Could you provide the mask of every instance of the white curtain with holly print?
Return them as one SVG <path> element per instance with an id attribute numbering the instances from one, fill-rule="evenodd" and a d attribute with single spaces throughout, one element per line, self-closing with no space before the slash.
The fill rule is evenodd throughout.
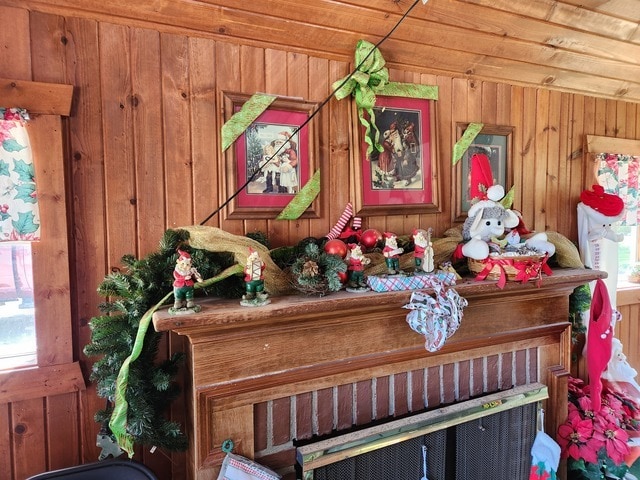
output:
<path id="1" fill-rule="evenodd" d="M 8 108 L 0 108 L 0 241 L 36 241 L 40 239 L 40 222 L 32 152 L 26 126 L 28 115 L 24 109 Z"/>

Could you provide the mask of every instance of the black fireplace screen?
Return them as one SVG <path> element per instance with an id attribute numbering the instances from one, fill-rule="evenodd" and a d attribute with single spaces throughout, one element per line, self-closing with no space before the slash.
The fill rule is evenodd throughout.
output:
<path id="1" fill-rule="evenodd" d="M 405 434 L 397 435 L 403 440 L 395 442 L 389 441 L 387 445 L 368 448 L 366 443 L 359 443 L 357 454 L 346 454 L 340 459 L 312 468 L 304 468 L 304 454 L 298 452 L 299 464 L 299 478 L 306 480 L 422 480 L 425 475 L 428 480 L 528 480 L 531 464 L 531 449 L 536 434 L 539 416 L 540 400 L 513 406 L 495 413 L 481 416 L 463 422 L 457 414 L 457 420 L 446 422 L 443 428 L 432 430 L 428 433 L 411 437 Z M 326 448 L 320 456 L 309 455 L 312 464 L 319 457 L 326 458 L 334 456 L 340 457 L 341 446 Z M 378 433 L 372 437 L 371 446 L 384 437 L 385 433 Z M 528 400 L 540 398 L 533 395 Z M 547 389 L 543 386 L 545 399 Z M 346 438 L 354 444 L 359 442 Z"/>

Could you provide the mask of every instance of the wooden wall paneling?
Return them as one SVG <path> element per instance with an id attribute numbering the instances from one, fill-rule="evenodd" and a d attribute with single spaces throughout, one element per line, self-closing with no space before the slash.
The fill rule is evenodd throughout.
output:
<path id="1" fill-rule="evenodd" d="M 216 68 L 215 72 L 217 88 L 219 92 L 239 92 L 241 83 L 240 56 L 240 47 L 229 43 L 217 42 L 215 55 L 216 61 Z M 220 228 L 230 233 L 240 235 L 244 233 L 243 220 L 232 220 L 226 219 L 226 208 L 217 213 L 220 224 Z M 225 169 L 231 167 L 224 165 L 225 158 L 218 147 L 216 154 L 221 162 L 217 164 L 225 166 L 219 169 L 222 176 Z M 218 190 L 218 206 L 222 206 L 227 199 L 219 188 Z M 224 121 L 223 104 L 217 105 L 220 112 L 220 128 Z M 220 129 L 216 130 L 216 136 L 220 138 Z M 216 100 L 220 101 L 219 95 Z"/>
<path id="2" fill-rule="evenodd" d="M 596 99 L 591 97 L 584 97 L 584 134 L 593 134 L 602 135 L 601 130 L 596 128 Z M 596 181 L 593 162 L 589 159 L 584 150 L 583 151 L 584 162 L 583 165 L 584 169 L 583 174 L 583 183 L 582 190 L 586 188 L 591 188 L 592 184 Z M 584 146 L 585 136 L 582 140 Z"/>
<path id="3" fill-rule="evenodd" d="M 595 113 L 594 120 L 595 118 L 594 133 L 597 135 L 610 136 L 614 136 L 613 134 L 608 132 L 607 123 L 607 102 L 605 99 L 597 98 L 595 100 Z"/>
<path id="4" fill-rule="evenodd" d="M 573 204 L 573 200 L 570 196 L 570 184 L 571 138 L 570 140 L 571 133 L 570 108 L 571 96 L 568 94 L 561 94 L 560 99 L 559 136 L 558 141 L 557 172 L 556 185 L 557 183 L 557 203 L 554 207 L 555 216 L 551 211 L 550 220 L 556 223 L 555 230 L 565 232 L 570 230 L 569 225 L 571 221 L 570 210 L 566 207 Z"/>
<path id="5" fill-rule="evenodd" d="M 332 90 L 332 82 L 329 76 L 329 64 L 328 60 L 316 57 L 309 57 L 309 98 L 317 103 L 316 110 L 320 109 L 308 125 L 317 124 L 319 151 L 318 167 L 320 171 L 320 218 L 309 223 L 309 235 L 318 238 L 324 237 L 330 229 L 328 215 L 330 198 L 328 193 L 331 182 L 329 174 L 330 151 L 329 147 L 330 143 L 329 117 L 330 107 L 329 102 L 321 106 L 320 104 L 325 101 Z"/>
<path id="6" fill-rule="evenodd" d="M 442 236 L 444 232 L 451 224 L 451 217 L 449 213 L 453 207 L 453 200 L 450 194 L 453 183 L 457 177 L 454 173 L 454 168 L 452 164 L 452 152 L 457 130 L 455 124 L 452 106 L 454 97 L 452 79 L 441 76 L 421 75 L 421 84 L 436 85 L 438 88 L 438 99 L 435 103 L 436 113 L 437 139 L 437 156 L 436 160 L 438 164 L 437 179 L 439 191 L 439 205 L 441 213 L 433 215 L 422 214 L 420 220 L 420 226 L 424 228 L 432 227 L 434 237 Z"/>
<path id="7" fill-rule="evenodd" d="M 616 137 L 618 136 L 617 117 L 617 104 L 615 100 L 605 100 L 605 110 L 606 114 L 605 123 L 605 131 L 607 136 Z"/>
<path id="8" fill-rule="evenodd" d="M 14 479 L 13 470 L 12 454 L 13 446 L 13 436 L 11 420 L 11 403 L 2 403 L 0 406 L 0 431 L 7 432 L 0 443 L 0 470 L 10 479 Z"/>
<path id="9" fill-rule="evenodd" d="M 76 338 L 75 349 L 79 357 L 85 378 L 88 379 L 92 360 L 83 355 L 83 348 L 91 341 L 90 319 L 99 313 L 98 306 L 103 299 L 97 294 L 97 287 L 108 270 L 105 207 L 105 181 L 102 120 L 101 82 L 94 80 L 100 77 L 100 67 L 98 45 L 98 27 L 95 21 L 71 18 L 66 20 L 66 33 L 67 75 L 68 81 L 76 86 L 73 115 L 66 120 L 70 131 L 68 158 L 71 184 L 69 188 L 73 199 L 71 208 L 73 239 L 73 248 L 75 259 L 81 259 L 82 268 L 73 269 L 72 282 L 72 305 Z M 94 412 L 104 407 L 105 401 L 95 394 L 95 384 L 91 382 L 81 400 L 81 423 L 83 442 L 82 461 L 95 461 L 100 453 L 95 440 L 100 427 L 93 419 Z"/>
<path id="10" fill-rule="evenodd" d="M 328 164 L 329 179 L 323 188 L 323 195 L 327 195 L 329 199 L 329 207 L 323 214 L 328 220 L 327 230 L 321 235 L 326 235 L 338 220 L 348 202 L 354 202 L 352 187 L 351 189 L 350 162 L 360 162 L 360 148 L 355 139 L 359 138 L 355 125 L 357 119 L 352 117 L 355 111 L 352 107 L 352 98 L 348 97 L 338 101 L 333 96 L 325 108 L 325 113 L 329 119 L 328 123 L 330 132 L 329 147 L 330 156 L 325 160 Z M 345 62 L 330 61 L 329 66 L 329 84 L 342 79 L 351 72 L 351 65 Z M 363 218 L 363 226 L 370 227 L 377 224 L 370 218 Z"/>
<path id="11" fill-rule="evenodd" d="M 506 84 L 499 83 L 497 84 L 496 101 L 496 124 L 499 125 L 513 126 L 510 121 L 511 119 L 511 86 Z"/>
<path id="12" fill-rule="evenodd" d="M 490 82 L 481 82 L 481 114 L 480 118 L 483 123 L 493 125 L 497 124 L 497 84 Z"/>
<path id="13" fill-rule="evenodd" d="M 11 408 L 11 438 L 13 443 L 12 456 L 15 479 L 23 479 L 47 470 L 46 460 L 46 445 L 44 431 L 45 418 L 42 398 L 13 402 Z"/>
<path id="14" fill-rule="evenodd" d="M 559 173 L 561 160 L 560 149 L 560 136 L 564 130 L 561 120 L 562 116 L 561 107 L 561 96 L 560 92 L 550 92 L 549 97 L 549 117 L 546 123 L 547 140 L 546 171 L 545 185 L 547 186 L 547 190 L 545 206 L 545 222 L 544 227 L 541 231 L 545 230 L 558 231 L 559 195 Z"/>
<path id="15" fill-rule="evenodd" d="M 59 16 L 44 14 L 37 12 L 31 12 L 30 17 L 31 55 L 33 79 L 40 82 L 61 83 L 66 83 L 66 66 L 65 47 L 66 39 L 64 34 L 65 24 L 64 18 Z"/>
<path id="16" fill-rule="evenodd" d="M 15 80 L 32 80 L 30 42 L 30 24 L 29 11 L 21 8 L 14 8 L 0 5 L 0 17 L 6 21 L 11 20 L 11 28 L 2 29 L 0 33 L 0 47 L 6 53 L 0 57 L 0 71 L 3 72 L 11 73 L 10 77 Z M 3 77 L 7 74 L 3 73 Z"/>
<path id="17" fill-rule="evenodd" d="M 194 215 L 196 224 L 202 223 L 218 207 L 218 185 L 224 173 L 217 170 L 217 157 L 220 151 L 219 132 L 221 127 L 217 113 L 216 78 L 216 44 L 211 40 L 199 38 L 189 38 L 189 66 L 191 87 L 191 116 L 192 158 L 195 183 L 194 188 Z M 219 215 L 215 215 L 212 219 L 208 221 L 206 225 L 218 227 L 220 223 Z"/>
<path id="18" fill-rule="evenodd" d="M 536 122 L 537 100 L 537 91 L 529 88 L 524 89 L 522 124 L 523 136 L 522 152 L 520 156 L 520 160 L 522 167 L 522 182 L 520 185 L 522 192 L 522 202 L 520 207 L 524 220 L 526 226 L 531 230 L 535 230 L 535 218 L 536 216 L 534 199 L 536 194 L 534 178 L 533 174 L 535 169 L 536 153 Z"/>
<path id="19" fill-rule="evenodd" d="M 451 120 L 451 126 L 450 141 L 440 144 L 442 157 L 451 159 L 448 161 L 442 161 L 444 165 L 451 169 L 451 182 L 443 184 L 443 196 L 449 196 L 444 192 L 456 192 L 455 195 L 460 195 L 469 188 L 467 180 L 462 178 L 462 170 L 460 161 L 454 166 L 452 162 L 453 145 L 460 139 L 457 124 L 464 124 L 476 121 L 471 119 L 468 110 L 468 80 L 455 78 L 451 80 L 452 86 L 452 98 L 448 105 L 438 99 L 438 115 L 443 118 L 448 110 Z M 462 223 L 465 219 L 467 214 L 461 215 L 459 219 L 456 211 L 451 209 L 451 221 L 458 219 Z M 450 204 L 452 209 L 456 204 L 452 201 Z M 451 145 L 450 152 L 445 146 Z M 444 223 L 449 219 L 443 218 Z M 455 181 L 456 185 L 452 185 Z"/>
<path id="20" fill-rule="evenodd" d="M 166 228 L 166 217 L 165 192 L 163 186 L 165 179 L 163 156 L 163 143 L 157 140 L 163 138 L 162 123 L 158 120 L 163 118 L 161 83 L 160 37 L 158 33 L 151 30 L 132 28 L 130 33 L 131 45 L 131 107 L 133 123 L 133 146 L 135 170 L 135 202 L 139 249 L 141 257 L 158 249 L 158 244 Z M 174 184 L 173 172 L 169 172 L 168 185 Z M 175 117 L 170 117 L 173 122 L 182 123 Z"/>
<path id="21" fill-rule="evenodd" d="M 616 116 L 615 127 L 616 137 L 622 138 L 626 138 L 627 134 L 627 126 L 626 122 L 627 116 L 626 102 L 616 101 Z"/>
<path id="22" fill-rule="evenodd" d="M 240 90 L 250 95 L 260 92 L 265 92 L 265 49 L 249 46 L 240 46 L 240 69 L 241 73 Z M 244 232 L 257 232 L 268 233 L 270 222 L 275 222 L 275 219 L 268 219 L 248 219 L 244 220 Z M 286 72 L 287 66 L 285 62 L 276 67 Z M 238 177 L 238 182 L 243 182 L 247 179 Z M 286 83 L 281 87 L 286 89 Z"/>
<path id="23" fill-rule="evenodd" d="M 73 358 L 71 315 L 70 301 L 68 232 L 66 218 L 61 212 L 66 212 L 65 175 L 62 159 L 63 157 L 61 120 L 59 116 L 37 116 L 28 124 L 31 145 L 35 153 L 34 158 L 41 223 L 41 241 L 32 243 L 33 268 L 43 276 L 38 279 L 38 288 L 34 291 L 36 312 L 54 312 L 58 321 L 50 322 L 44 318 L 36 323 L 36 338 L 50 340 L 37 342 L 39 366 L 53 365 L 72 362 Z M 38 157 L 37 152 L 45 152 L 57 161 L 51 161 L 43 155 Z"/>
<path id="24" fill-rule="evenodd" d="M 548 91 L 542 90 L 537 90 L 537 106 L 535 118 L 535 154 L 534 161 L 531 165 L 533 171 L 531 177 L 533 181 L 535 194 L 534 203 L 534 220 L 532 225 L 532 229 L 538 231 L 544 231 L 546 223 L 547 193 L 547 157 L 549 152 L 548 145 L 549 110 L 550 106 L 549 101 L 550 96 Z"/>
<path id="25" fill-rule="evenodd" d="M 524 147 L 523 142 L 523 138 L 525 134 L 523 126 L 523 117 L 524 91 L 523 87 L 514 86 L 510 88 L 510 102 L 511 106 L 508 124 L 514 127 L 514 132 L 512 136 L 513 144 L 512 150 L 513 154 L 509 167 L 512 172 L 512 178 L 513 184 L 504 186 L 506 191 L 514 187 L 514 195 L 513 208 L 519 211 L 524 215 L 522 208 L 523 202 L 523 164 L 522 160 Z"/>
<path id="26" fill-rule="evenodd" d="M 83 463 L 81 455 L 81 446 L 79 393 L 73 392 L 45 398 L 45 410 L 46 422 L 43 428 L 46 440 L 47 469 L 53 470 Z"/>
<path id="27" fill-rule="evenodd" d="M 467 112 L 470 122 L 482 122 L 482 81 L 472 79 L 467 81 L 467 86 L 468 90 L 467 99 L 468 103 L 467 108 Z"/>
<path id="28" fill-rule="evenodd" d="M 625 130 L 624 135 L 625 138 L 637 138 L 636 133 L 636 129 L 637 119 L 636 121 L 637 113 L 637 104 L 628 103 L 623 105 L 626 111 L 626 115 L 623 121 L 625 126 Z"/>
<path id="29" fill-rule="evenodd" d="M 299 97 L 306 101 L 316 100 L 310 97 L 310 84 L 315 81 L 315 72 L 310 71 L 309 62 L 309 56 L 301 53 L 288 53 L 287 58 L 287 96 Z M 288 235 L 290 239 L 305 238 L 310 235 L 310 219 L 298 219 L 294 221 L 278 220 L 273 221 L 282 223 L 288 227 Z M 319 142 L 318 137 L 314 141 Z M 300 173 L 300 169 L 298 169 L 298 176 Z M 314 173 L 310 171 L 310 176 Z"/>
<path id="30" fill-rule="evenodd" d="M 584 179 L 585 169 L 584 162 L 586 157 L 583 154 L 584 136 L 582 133 L 584 130 L 584 97 L 580 95 L 571 95 L 570 120 L 570 150 L 567 160 L 569 164 L 568 178 L 569 204 L 571 207 L 569 214 L 570 221 L 563 231 L 568 238 L 577 239 L 577 213 L 576 208 L 579 201 L 579 197 L 585 183 Z"/>
<path id="31" fill-rule="evenodd" d="M 105 180 L 108 258 L 110 269 L 121 269 L 121 257 L 126 254 L 139 255 L 136 213 L 135 171 L 133 141 L 133 118 L 131 102 L 131 77 L 130 66 L 131 60 L 129 28 L 110 24 L 100 24 L 99 29 L 101 91 L 102 95 L 104 158 L 106 174 Z"/>
<path id="32" fill-rule="evenodd" d="M 161 79 L 162 87 L 164 155 L 165 184 L 167 212 L 167 226 L 173 228 L 193 224 L 194 183 L 191 154 L 190 126 L 189 121 L 190 117 L 189 52 L 187 37 L 181 35 L 161 34 L 160 42 L 161 54 Z"/>

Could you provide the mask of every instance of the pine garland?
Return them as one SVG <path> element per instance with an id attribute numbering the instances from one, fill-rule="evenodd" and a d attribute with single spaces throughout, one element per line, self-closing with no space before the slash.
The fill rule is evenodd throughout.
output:
<path id="1" fill-rule="evenodd" d="M 188 245 L 189 233 L 183 230 L 167 230 L 160 243 L 159 250 L 139 260 L 130 255 L 122 257 L 123 271 L 109 273 L 98 288 L 99 294 L 107 299 L 98 306 L 102 314 L 91 319 L 91 343 L 85 346 L 84 351 L 87 356 L 101 356 L 93 365 L 91 380 L 96 382 L 98 395 L 107 400 L 106 408 L 97 412 L 94 419 L 102 425 L 107 425 L 112 414 L 116 381 L 120 368 L 125 360 L 130 355 L 142 316 L 171 291 L 178 247 L 190 253 L 194 264 L 204 278 L 212 278 L 235 263 L 232 255 L 191 248 Z M 129 407 L 127 417 L 127 431 L 138 444 L 161 447 L 174 451 L 184 451 L 188 445 L 187 437 L 181 430 L 180 425 L 163 417 L 168 406 L 181 393 L 178 385 L 173 381 L 183 360 L 183 354 L 175 354 L 160 363 L 156 361 L 158 346 L 163 334 L 148 329 L 140 356 L 130 366 L 127 396 Z M 233 276 L 197 291 L 199 295 L 213 295 L 223 297 L 240 298 L 244 289 L 242 278 Z"/>

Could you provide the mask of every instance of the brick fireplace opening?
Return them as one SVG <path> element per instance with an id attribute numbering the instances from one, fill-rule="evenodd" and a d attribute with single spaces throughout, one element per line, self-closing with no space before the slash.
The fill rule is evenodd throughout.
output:
<path id="1" fill-rule="evenodd" d="M 530 453 L 538 426 L 540 402 L 547 397 L 547 387 L 536 383 L 485 396 L 310 443 L 297 448 L 297 479 L 310 480 L 417 480 L 427 476 L 429 480 L 465 480 L 471 478 L 491 478 L 495 480 L 528 480 L 530 471 L 531 459 Z"/>

